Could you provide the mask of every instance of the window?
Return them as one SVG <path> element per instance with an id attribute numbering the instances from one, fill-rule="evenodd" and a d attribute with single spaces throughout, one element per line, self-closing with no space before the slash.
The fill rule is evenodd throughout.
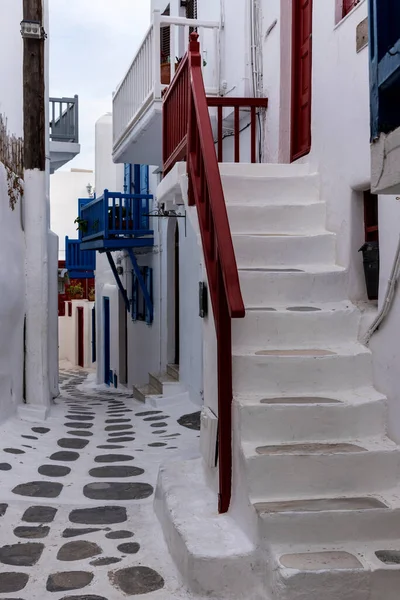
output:
<path id="1" fill-rule="evenodd" d="M 135 321 L 144 321 L 149 324 L 151 324 L 153 320 L 153 316 L 147 304 L 137 276 L 133 273 L 132 290 L 132 319 Z M 145 266 L 140 268 L 140 272 L 150 298 L 151 302 L 153 302 L 153 270 L 149 267 Z"/>
<path id="2" fill-rule="evenodd" d="M 161 63 L 166 63 L 170 61 L 170 26 L 165 26 L 161 28 L 160 32 L 161 38 L 160 42 L 161 52 Z M 166 9 L 163 13 L 164 16 L 170 16 L 170 5 L 168 5 Z"/>
<path id="3" fill-rule="evenodd" d="M 343 8 L 342 17 L 344 17 L 351 12 L 352 9 L 362 1 L 360 0 L 343 0 Z"/>
<path id="4" fill-rule="evenodd" d="M 364 215 L 365 237 L 365 242 L 379 242 L 378 212 L 378 195 L 372 194 L 369 190 L 364 193 Z"/>
<path id="5" fill-rule="evenodd" d="M 181 4 L 186 10 L 186 18 L 193 19 L 197 19 L 197 0 L 183 0 Z"/>

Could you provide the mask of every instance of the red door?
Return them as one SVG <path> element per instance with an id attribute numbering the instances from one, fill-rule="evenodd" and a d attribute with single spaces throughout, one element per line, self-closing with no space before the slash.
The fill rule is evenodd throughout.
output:
<path id="1" fill-rule="evenodd" d="M 309 153 L 311 148 L 311 90 L 312 68 L 312 0 L 293 0 L 293 34 L 292 47 L 293 51 L 292 58 L 292 108 L 291 131 L 291 160 L 293 161 Z"/>
<path id="2" fill-rule="evenodd" d="M 83 307 L 78 307 L 77 310 L 78 332 L 78 364 L 80 367 L 84 367 L 84 311 Z"/>

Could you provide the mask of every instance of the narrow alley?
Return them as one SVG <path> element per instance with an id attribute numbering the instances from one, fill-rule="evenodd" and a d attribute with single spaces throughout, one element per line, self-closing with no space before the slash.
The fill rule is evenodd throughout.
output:
<path id="1" fill-rule="evenodd" d="M 164 410 L 143 405 L 125 393 L 91 388 L 85 371 L 65 371 L 60 373 L 61 393 L 45 426 L 22 421 L 15 417 L 1 427 L 0 491 L 0 597 L 22 598 L 31 600 L 52 597 L 58 600 L 114 600 L 127 596 L 163 599 L 188 597 L 181 587 L 164 541 L 161 529 L 153 510 L 154 491 L 160 462 L 181 455 L 194 456 L 198 445 L 199 413 L 183 414 L 190 404 L 172 404 Z"/>

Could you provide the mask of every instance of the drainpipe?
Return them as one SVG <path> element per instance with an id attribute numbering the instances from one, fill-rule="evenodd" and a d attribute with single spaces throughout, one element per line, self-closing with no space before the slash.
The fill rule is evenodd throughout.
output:
<path id="1" fill-rule="evenodd" d="M 24 197 L 25 219 L 26 267 L 26 340 L 25 344 L 26 386 L 26 406 L 21 408 L 21 414 L 27 418 L 38 420 L 46 418 L 50 405 L 48 353 L 48 335 L 49 321 L 48 298 L 49 289 L 48 248 L 49 215 L 48 204 L 48 165 L 46 165 L 46 138 L 48 131 L 48 123 L 46 119 L 45 56 L 45 44 L 43 0 L 23 0 L 23 20 L 39 22 L 42 28 L 42 35 L 36 38 L 24 37 L 23 79 L 24 133 L 24 176 L 25 186 Z"/>

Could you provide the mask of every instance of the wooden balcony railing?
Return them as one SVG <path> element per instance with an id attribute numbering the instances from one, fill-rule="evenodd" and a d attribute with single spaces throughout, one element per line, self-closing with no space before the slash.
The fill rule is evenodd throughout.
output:
<path id="1" fill-rule="evenodd" d="M 189 51 L 181 62 L 173 80 L 165 95 L 163 107 L 163 137 L 164 173 L 168 172 L 177 161 L 186 159 L 189 184 L 189 204 L 197 206 L 205 262 L 216 330 L 217 344 L 218 402 L 219 512 L 226 512 L 230 506 L 232 478 L 232 356 L 231 319 L 245 317 L 245 310 L 240 287 L 239 278 L 215 146 L 218 141 L 218 158 L 223 161 L 223 107 L 233 107 L 234 116 L 235 160 L 240 161 L 240 110 L 250 112 L 251 144 L 251 160 L 256 163 L 256 148 L 257 140 L 256 127 L 257 107 L 267 107 L 267 99 L 207 98 L 202 72 L 202 59 L 197 33 L 191 33 Z M 216 106 L 218 115 L 217 136 L 215 141 L 208 108 Z"/>

